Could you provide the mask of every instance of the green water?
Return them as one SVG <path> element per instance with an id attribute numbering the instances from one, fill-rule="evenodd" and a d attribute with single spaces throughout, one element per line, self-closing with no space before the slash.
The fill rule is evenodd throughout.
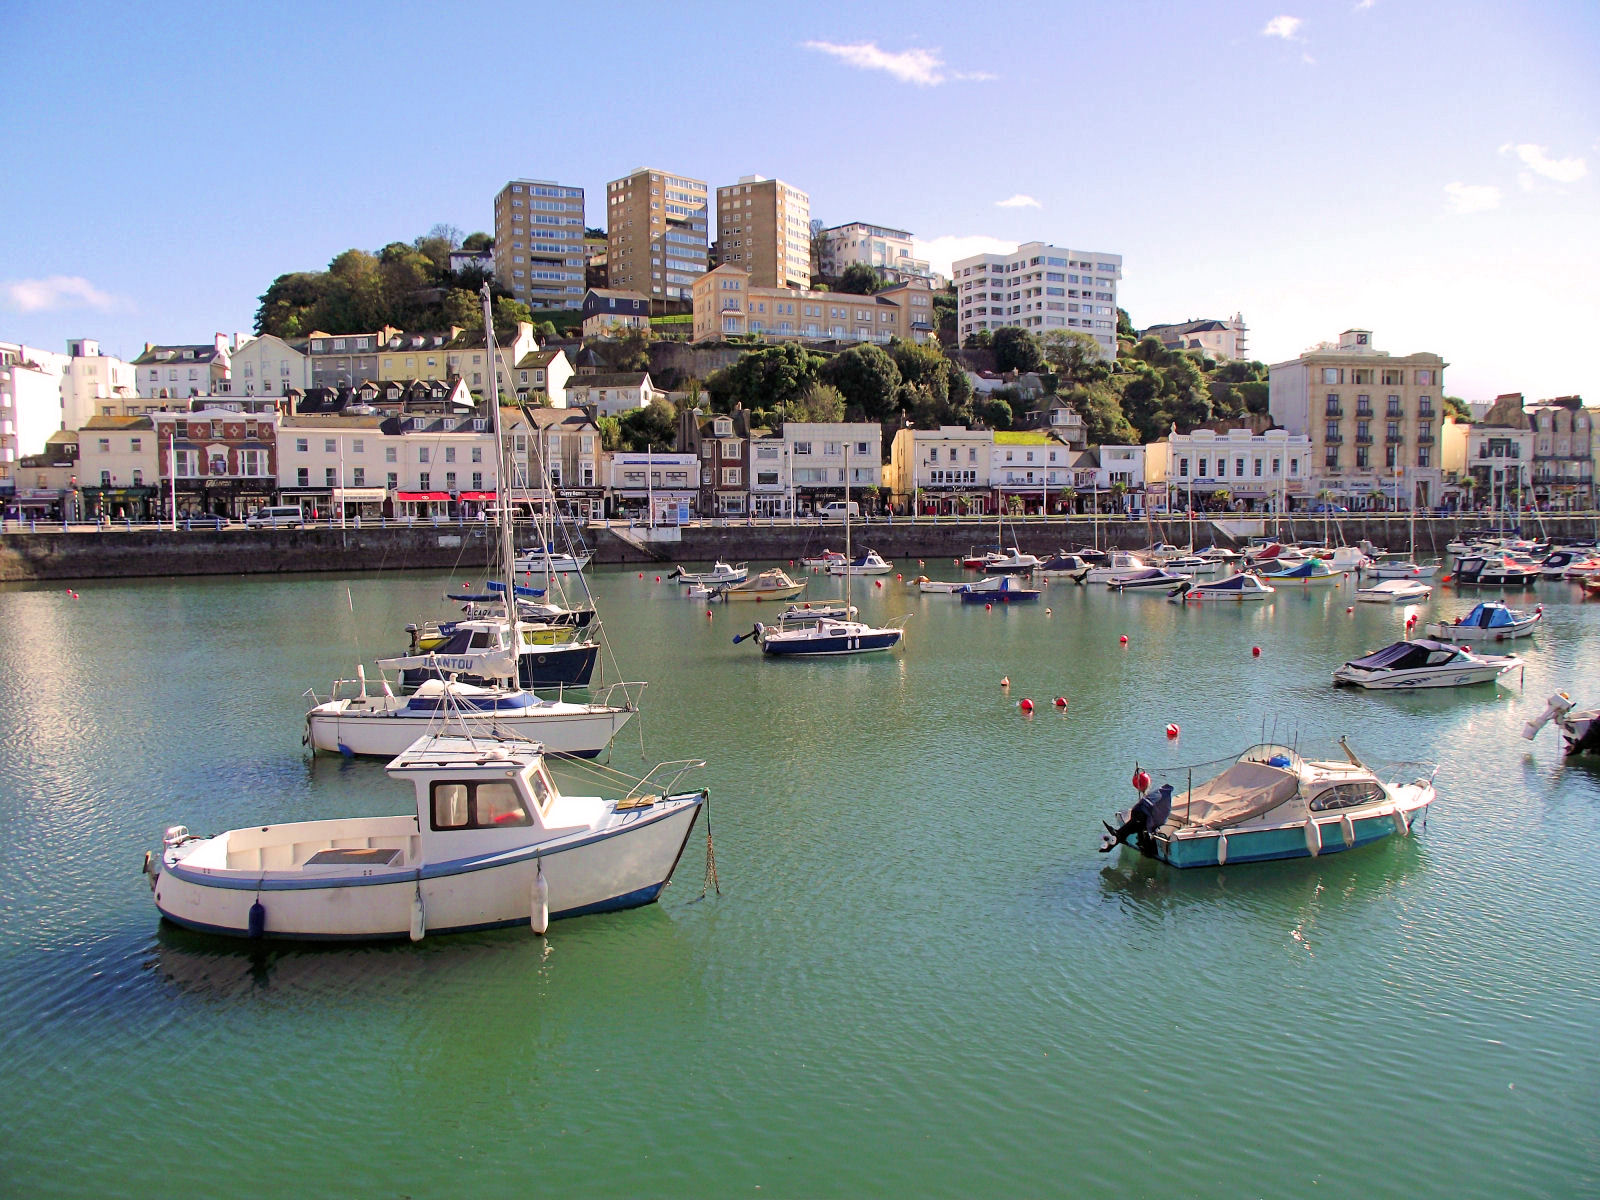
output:
<path id="1" fill-rule="evenodd" d="M 1349 604 L 1345 592 L 1291 593 L 1240 610 L 1053 584 L 1039 608 L 982 610 L 886 584 L 856 591 L 870 618 L 913 613 L 902 651 L 838 662 L 775 662 L 732 642 L 756 607 L 707 609 L 635 569 L 592 575 L 621 675 L 648 681 L 643 714 L 618 740 L 612 766 L 703 756 L 723 895 L 698 902 L 705 857 L 699 830 L 660 906 L 558 923 L 544 940 L 520 930 L 368 948 L 252 949 L 160 926 L 138 864 L 168 822 L 207 832 L 256 822 L 403 810 L 410 801 L 376 765 L 305 756 L 301 691 L 401 646 L 404 621 L 444 613 L 437 575 L 157 581 L 0 591 L 0 974 L 0 1192 L 7 1195 L 482 1196 L 1575 1196 L 1600 1194 L 1600 871 L 1600 773 L 1562 763 L 1554 730 L 1527 744 L 1518 731 L 1556 687 L 1599 701 L 1600 610 L 1570 584 L 1541 584 L 1548 615 L 1519 684 L 1404 696 L 1333 690 L 1328 674 L 1339 661 L 1399 636 L 1404 610 Z M 1439 797 L 1424 836 L 1330 857 L 1185 874 L 1096 852 L 1100 818 L 1127 801 L 1132 768 L 1214 760 L 1265 731 L 1305 742 L 1345 734 L 1368 756 L 1439 761 Z M 1471 604 L 1446 590 L 1421 610 L 1455 616 Z"/>

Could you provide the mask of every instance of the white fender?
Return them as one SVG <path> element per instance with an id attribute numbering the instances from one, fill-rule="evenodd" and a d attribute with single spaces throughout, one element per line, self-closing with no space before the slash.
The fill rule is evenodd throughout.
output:
<path id="1" fill-rule="evenodd" d="M 1305 828 L 1305 841 L 1309 854 L 1314 858 L 1319 855 L 1322 847 L 1322 841 L 1320 827 L 1315 820 L 1308 818 Z"/>
<path id="2" fill-rule="evenodd" d="M 1342 836 L 1347 849 L 1354 847 L 1356 838 L 1353 818 L 1347 814 L 1341 817 L 1340 824 Z"/>
<path id="3" fill-rule="evenodd" d="M 1403 809 L 1397 803 L 1393 813 L 1397 833 L 1403 836 L 1408 836 L 1410 832 L 1410 824 L 1407 815 Z"/>
<path id="4" fill-rule="evenodd" d="M 1226 834 L 1220 834 L 1217 839 L 1217 862 L 1218 866 L 1225 865 L 1227 860 L 1228 846 L 1228 839 Z"/>
<path id="5" fill-rule="evenodd" d="M 531 899 L 530 924 L 534 933 L 543 935 L 549 926 L 548 903 L 548 885 L 540 867 L 532 886 Z"/>
<path id="6" fill-rule="evenodd" d="M 426 921 L 424 904 L 419 885 L 415 893 L 411 908 L 409 936 L 412 943 L 422 940 L 426 932 Z"/>

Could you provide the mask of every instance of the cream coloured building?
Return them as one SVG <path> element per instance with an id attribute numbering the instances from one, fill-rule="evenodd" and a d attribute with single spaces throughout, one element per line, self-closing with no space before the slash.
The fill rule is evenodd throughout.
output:
<path id="1" fill-rule="evenodd" d="M 731 263 L 749 270 L 754 286 L 807 289 L 810 285 L 810 195 L 781 180 L 755 175 L 742 176 L 736 184 L 717 188 L 717 240 L 712 264 Z"/>
<path id="2" fill-rule="evenodd" d="M 699 342 L 757 333 L 771 340 L 834 341 L 887 343 L 891 338 L 926 343 L 936 335 L 929 281 L 914 278 L 870 296 L 754 286 L 748 271 L 735 264 L 721 264 L 695 282 L 693 341 Z"/>
<path id="3" fill-rule="evenodd" d="M 310 361 L 306 353 L 306 339 L 285 340 L 274 335 L 262 335 L 243 343 L 232 352 L 230 363 L 229 394 L 237 396 L 281 396 L 291 388 L 303 391 L 312 385 Z"/>
<path id="4" fill-rule="evenodd" d="M 607 278 L 610 289 L 637 291 L 656 304 L 689 302 L 695 280 L 708 269 L 708 196 L 706 182 L 644 166 L 607 185 Z"/>
<path id="5" fill-rule="evenodd" d="M 1200 428 L 1185 434 L 1176 433 L 1144 446 L 1144 480 L 1148 490 L 1167 489 L 1173 510 L 1187 509 L 1191 495 L 1197 508 L 1217 492 L 1226 490 L 1235 502 L 1252 511 L 1305 510 L 1315 493 L 1311 440 L 1304 434 L 1277 427 L 1255 435 L 1248 427 L 1222 431 Z"/>
<path id="6" fill-rule="evenodd" d="M 494 273 L 497 282 L 510 290 L 514 298 L 536 309 L 579 309 L 585 289 L 585 190 L 547 180 L 517 179 L 509 181 L 494 198 Z"/>
<path id="7" fill-rule="evenodd" d="M 837 279 L 850 266 L 858 263 L 872 267 L 889 278 L 899 280 L 915 276 L 932 277 L 929 261 L 916 258 L 912 234 L 907 231 L 859 222 L 823 229 L 819 236 L 821 242 L 819 268 L 825 279 Z"/>
<path id="8" fill-rule="evenodd" d="M 1294 359 L 1269 367 L 1269 410 L 1274 421 L 1292 433 L 1306 435 L 1311 445 L 1312 495 L 1328 492 L 1328 502 L 1363 508 L 1372 507 L 1377 495 L 1390 505 L 1430 507 L 1441 503 L 1443 482 L 1440 437 L 1443 421 L 1443 371 L 1447 365 L 1438 354 L 1423 352 L 1398 357 L 1374 348 L 1370 330 L 1345 330 L 1337 343 L 1321 343 Z"/>
<path id="9" fill-rule="evenodd" d="M 995 432 L 985 429 L 972 430 L 962 426 L 944 426 L 936 430 L 899 429 L 891 442 L 890 464 L 885 479 L 896 509 L 924 514 L 970 513 L 988 511 Z"/>

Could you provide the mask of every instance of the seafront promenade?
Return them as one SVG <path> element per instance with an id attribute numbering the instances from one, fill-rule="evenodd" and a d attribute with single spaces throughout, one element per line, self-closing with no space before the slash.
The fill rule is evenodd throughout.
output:
<path id="1" fill-rule="evenodd" d="M 250 529 L 242 526 L 68 525 L 9 526 L 0 536 L 0 582 L 163 576 L 230 575 L 449 568 L 470 570 L 485 561 L 483 523 L 317 524 L 281 529 Z M 582 530 L 597 564 L 696 562 L 716 559 L 780 561 L 844 545 L 844 526 L 837 522 L 704 522 L 652 529 L 619 521 L 592 523 Z M 1281 519 L 1238 517 L 1193 522 L 1195 545 L 1237 546 L 1255 536 L 1354 544 L 1364 539 L 1383 549 L 1408 550 L 1411 524 L 1402 514 L 1340 514 L 1332 519 L 1309 514 Z M 1005 520 L 999 539 L 1032 552 L 1089 546 L 1135 549 L 1160 541 L 1188 545 L 1191 525 L 1182 516 L 1150 520 L 1077 516 Z M 857 522 L 851 531 L 856 549 L 872 547 L 888 558 L 905 561 L 943 559 L 997 544 L 995 519 L 948 518 L 880 519 Z M 1441 556 L 1447 543 L 1463 534 L 1494 527 L 1496 521 L 1480 514 L 1415 520 L 1417 554 Z M 1595 538 L 1600 518 L 1593 514 L 1525 516 L 1524 534 L 1545 537 Z M 537 541 L 532 527 L 518 527 L 518 545 Z"/>

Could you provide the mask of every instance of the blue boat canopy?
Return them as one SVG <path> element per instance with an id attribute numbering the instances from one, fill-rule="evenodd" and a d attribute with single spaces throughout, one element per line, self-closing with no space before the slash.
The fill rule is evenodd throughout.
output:
<path id="1" fill-rule="evenodd" d="M 1474 607 L 1468 615 L 1457 622 L 1458 625 L 1489 629 L 1509 627 L 1516 623 L 1514 615 L 1502 602 L 1483 602 Z"/>

